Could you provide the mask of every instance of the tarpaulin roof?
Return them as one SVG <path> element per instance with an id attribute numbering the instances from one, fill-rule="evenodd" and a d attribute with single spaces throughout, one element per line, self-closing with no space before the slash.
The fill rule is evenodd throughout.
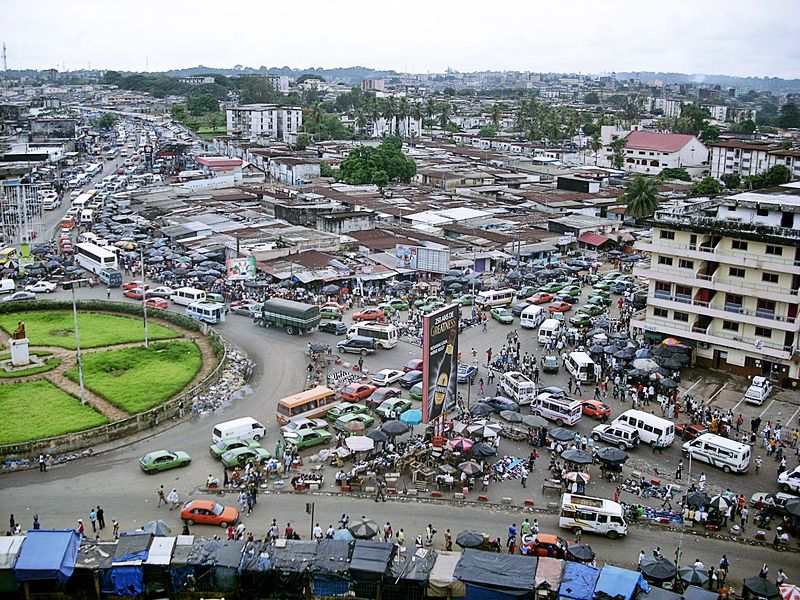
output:
<path id="1" fill-rule="evenodd" d="M 272 569 L 286 572 L 301 573 L 308 572 L 316 558 L 317 548 L 317 543 L 313 541 L 288 540 L 283 548 L 276 546 L 273 551 L 272 558 Z"/>
<path id="2" fill-rule="evenodd" d="M 29 531 L 18 555 L 14 569 L 16 581 L 43 580 L 55 579 L 61 584 L 65 583 L 73 573 L 81 537 L 75 530 L 33 530 Z"/>
<path id="3" fill-rule="evenodd" d="M 331 539 L 323 539 L 320 543 L 316 544 L 316 556 L 311 568 L 312 574 L 346 574 L 349 569 L 349 561 L 352 543 L 350 541 Z"/>
<path id="4" fill-rule="evenodd" d="M 564 561 L 558 559 L 546 557 L 540 557 L 538 561 L 538 565 L 536 569 L 535 578 L 535 586 L 538 588 L 544 586 L 552 590 L 557 590 L 560 584 L 561 580 L 563 565 Z"/>
<path id="5" fill-rule="evenodd" d="M 185 564 L 199 566 L 214 566 L 217 561 L 217 554 L 221 548 L 223 543 L 221 540 L 202 540 L 196 538 L 190 550 Z"/>
<path id="6" fill-rule="evenodd" d="M 5 536 L 0 538 L 0 570 L 7 570 L 12 568 L 22 545 L 25 539 L 25 536 Z"/>
<path id="7" fill-rule="evenodd" d="M 174 547 L 170 564 L 171 568 L 179 568 L 187 565 L 193 550 L 194 542 L 190 544 L 181 544 L 179 543 Z"/>
<path id="8" fill-rule="evenodd" d="M 638 597 L 639 600 L 679 600 L 683 597 L 679 594 L 656 586 L 651 586 L 650 591 L 645 594 L 640 594 Z"/>
<path id="9" fill-rule="evenodd" d="M 591 600 L 595 586 L 600 574 L 600 569 L 576 562 L 567 561 L 562 576 L 562 582 L 559 588 L 559 597 L 570 598 L 577 600 Z"/>
<path id="10" fill-rule="evenodd" d="M 214 566 L 218 567 L 238 569 L 241 562 L 242 553 L 246 543 L 244 540 L 226 540 L 221 546 L 216 555 L 216 562 Z"/>
<path id="11" fill-rule="evenodd" d="M 608 598 L 630 600 L 635 594 L 637 586 L 642 588 L 643 592 L 648 592 L 650 588 L 649 584 L 645 580 L 641 573 L 606 564 L 603 568 L 596 584 L 594 597 L 597 599 Z"/>
<path id="12" fill-rule="evenodd" d="M 687 600 L 715 600 L 711 597 L 719 595 L 711 591 L 702 588 L 697 586 L 687 586 L 683 593 L 683 597 Z"/>
<path id="13" fill-rule="evenodd" d="M 448 590 L 452 590 L 452 597 L 462 597 L 466 595 L 466 591 L 464 583 L 454 578 L 454 572 L 461 558 L 461 552 L 445 552 L 439 551 L 429 575 L 427 592 L 429 596 L 440 597 L 448 597 Z"/>
<path id="14" fill-rule="evenodd" d="M 357 540 L 354 546 L 350 567 L 350 571 L 357 571 L 367 573 L 385 574 L 387 570 L 389 561 L 391 560 L 395 547 L 392 543 L 388 542 L 365 540 Z"/>
<path id="15" fill-rule="evenodd" d="M 155 537 L 151 542 L 147 559 L 145 561 L 144 565 L 169 565 L 172 555 L 173 549 L 176 543 L 176 537 Z"/>
<path id="16" fill-rule="evenodd" d="M 265 572 L 270 570 L 271 562 L 270 550 L 272 546 L 264 542 L 248 542 L 245 547 L 241 564 L 242 571 L 256 571 Z"/>
<path id="17" fill-rule="evenodd" d="M 111 570 L 111 579 L 113 586 L 115 595 L 122 596 L 134 596 L 143 593 L 144 589 L 143 578 L 143 572 L 141 566 L 129 564 L 114 565 Z"/>
<path id="18" fill-rule="evenodd" d="M 140 533 L 138 534 L 127 534 L 123 535 L 119 538 L 113 559 L 114 563 L 130 562 L 135 561 L 143 561 L 147 559 L 149 550 L 153 535 L 149 533 Z"/>
<path id="19" fill-rule="evenodd" d="M 116 549 L 117 545 L 115 542 L 104 542 L 96 543 L 92 541 L 84 540 L 79 549 L 75 565 L 75 569 L 85 569 L 92 570 L 107 569 L 111 567 Z"/>
<path id="20" fill-rule="evenodd" d="M 422 582 L 427 581 L 429 575 L 437 559 L 437 553 L 432 550 L 412 548 L 408 548 L 403 552 L 399 552 L 392 562 L 391 567 L 392 577 L 407 581 L 417 581 Z"/>
<path id="21" fill-rule="evenodd" d="M 536 558 L 525 556 L 486 552 L 478 550 L 466 549 L 454 572 L 456 578 L 469 584 L 476 584 L 489 587 L 519 590 L 532 590 L 534 586 L 534 578 L 536 567 Z"/>

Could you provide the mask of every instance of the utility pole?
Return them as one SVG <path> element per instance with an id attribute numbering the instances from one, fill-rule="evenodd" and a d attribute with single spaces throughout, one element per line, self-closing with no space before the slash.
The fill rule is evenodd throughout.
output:
<path id="1" fill-rule="evenodd" d="M 146 287 L 145 280 L 144 257 L 143 251 L 144 245 L 140 243 L 140 262 L 142 282 L 142 301 L 144 324 L 144 335 L 145 347 L 149 347 L 148 330 L 147 308 L 146 301 Z"/>
<path id="2" fill-rule="evenodd" d="M 310 537 L 313 541 L 314 518 L 315 508 L 315 502 L 307 502 L 305 505 L 305 509 L 306 513 L 310 515 Z"/>
<path id="3" fill-rule="evenodd" d="M 76 346 L 77 362 L 79 377 L 80 397 L 79 397 L 81 404 L 86 404 L 84 383 L 82 365 L 82 357 L 81 353 L 79 331 L 75 293 L 74 289 L 79 280 L 75 280 L 73 281 L 65 282 L 64 287 L 71 290 L 72 303 L 76 341 Z"/>

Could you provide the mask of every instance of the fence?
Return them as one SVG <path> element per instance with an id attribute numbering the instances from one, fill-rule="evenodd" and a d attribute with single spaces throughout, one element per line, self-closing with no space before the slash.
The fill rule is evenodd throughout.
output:
<path id="1" fill-rule="evenodd" d="M 213 349 L 218 360 L 216 367 L 196 385 L 154 408 L 122 420 L 79 432 L 14 444 L 0 445 L 0 457 L 10 458 L 36 457 L 40 452 L 52 455 L 61 454 L 112 441 L 143 430 L 154 428 L 162 421 L 190 416 L 193 397 L 204 393 L 218 381 L 226 363 L 227 353 L 223 340 L 214 330 L 188 317 L 174 312 L 150 309 L 147 315 L 168 321 L 183 328 L 204 333 Z M 77 301 L 78 310 L 97 312 L 116 312 L 140 316 L 143 312 L 141 306 L 126 303 L 95 301 Z M 24 308 L 26 312 L 72 308 L 72 303 L 64 301 L 38 301 Z M 0 306 L 0 314 L 21 310 L 16 302 Z"/>

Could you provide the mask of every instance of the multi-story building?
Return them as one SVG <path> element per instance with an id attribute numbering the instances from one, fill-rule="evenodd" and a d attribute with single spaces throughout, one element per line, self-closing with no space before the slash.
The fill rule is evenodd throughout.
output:
<path id="1" fill-rule="evenodd" d="M 800 381 L 800 316 L 798 310 L 800 283 L 800 186 L 791 185 L 712 199 L 704 199 L 657 211 L 652 220 L 652 239 L 637 242 L 636 249 L 650 253 L 650 265 L 638 267 L 633 272 L 649 279 L 648 307 L 635 315 L 631 325 L 644 331 L 644 335 L 659 340 L 672 336 L 694 347 L 696 364 L 746 375 L 767 375 L 786 385 Z"/>
<path id="2" fill-rule="evenodd" d="M 719 179 L 724 175 L 736 173 L 743 177 L 758 175 L 776 165 L 785 165 L 790 171 L 793 179 L 800 179 L 800 151 L 783 149 L 777 144 L 766 142 L 730 140 L 721 140 L 710 144 L 711 158 L 711 176 Z"/>
<path id="3" fill-rule="evenodd" d="M 186 83 L 192 85 L 199 85 L 214 84 L 215 80 L 213 76 L 188 76 L 179 78 L 179 82 Z"/>
<path id="4" fill-rule="evenodd" d="M 623 168 L 627 171 L 657 176 L 665 168 L 685 168 L 691 175 L 700 176 L 708 171 L 708 148 L 694 136 L 681 134 L 666 134 L 642 131 L 632 131 L 625 136 L 626 144 L 623 150 Z M 613 152 L 609 141 L 600 155 L 602 166 L 611 166 L 613 162 Z M 612 134 L 612 139 L 619 136 Z"/>
<path id="5" fill-rule="evenodd" d="M 254 140 L 259 137 L 277 139 L 288 143 L 297 134 L 302 124 L 302 111 L 301 107 L 283 106 L 271 104 L 248 104 L 226 109 L 227 135 L 236 135 Z"/>

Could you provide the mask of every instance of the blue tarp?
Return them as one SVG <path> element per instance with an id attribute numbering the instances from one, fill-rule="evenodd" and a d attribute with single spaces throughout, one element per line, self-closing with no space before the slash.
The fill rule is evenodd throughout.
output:
<path id="1" fill-rule="evenodd" d="M 111 579 L 114 589 L 114 594 L 120 596 L 134 596 L 143 593 L 144 589 L 143 578 L 143 571 L 141 567 L 132 565 L 126 566 L 116 565 L 111 568 Z"/>
<path id="2" fill-rule="evenodd" d="M 489 588 L 472 584 L 466 584 L 467 595 L 466 596 L 468 600 L 519 600 L 522 598 L 528 598 L 532 597 L 533 591 L 515 590 L 500 590 L 496 588 Z"/>
<path id="3" fill-rule="evenodd" d="M 641 573 L 609 565 L 605 565 L 602 569 L 595 588 L 594 599 L 610 598 L 624 600 L 631 600 L 635 594 L 637 586 L 641 588 L 644 592 L 648 592 L 650 588 Z"/>
<path id="4" fill-rule="evenodd" d="M 44 580 L 56 579 L 59 584 L 64 584 L 73 573 L 80 544 L 80 536 L 75 530 L 30 530 L 22 546 L 14 568 L 15 577 L 17 581 Z"/>
<path id="5" fill-rule="evenodd" d="M 467 584 L 512 590 L 533 590 L 537 563 L 537 559 L 533 557 L 466 549 L 463 554 L 454 572 L 454 577 Z"/>
<path id="6" fill-rule="evenodd" d="M 600 569 L 576 562 L 567 561 L 565 566 L 559 591 L 559 598 L 567 598 L 577 600 L 591 600 L 595 587 L 597 581 L 600 575 Z"/>

